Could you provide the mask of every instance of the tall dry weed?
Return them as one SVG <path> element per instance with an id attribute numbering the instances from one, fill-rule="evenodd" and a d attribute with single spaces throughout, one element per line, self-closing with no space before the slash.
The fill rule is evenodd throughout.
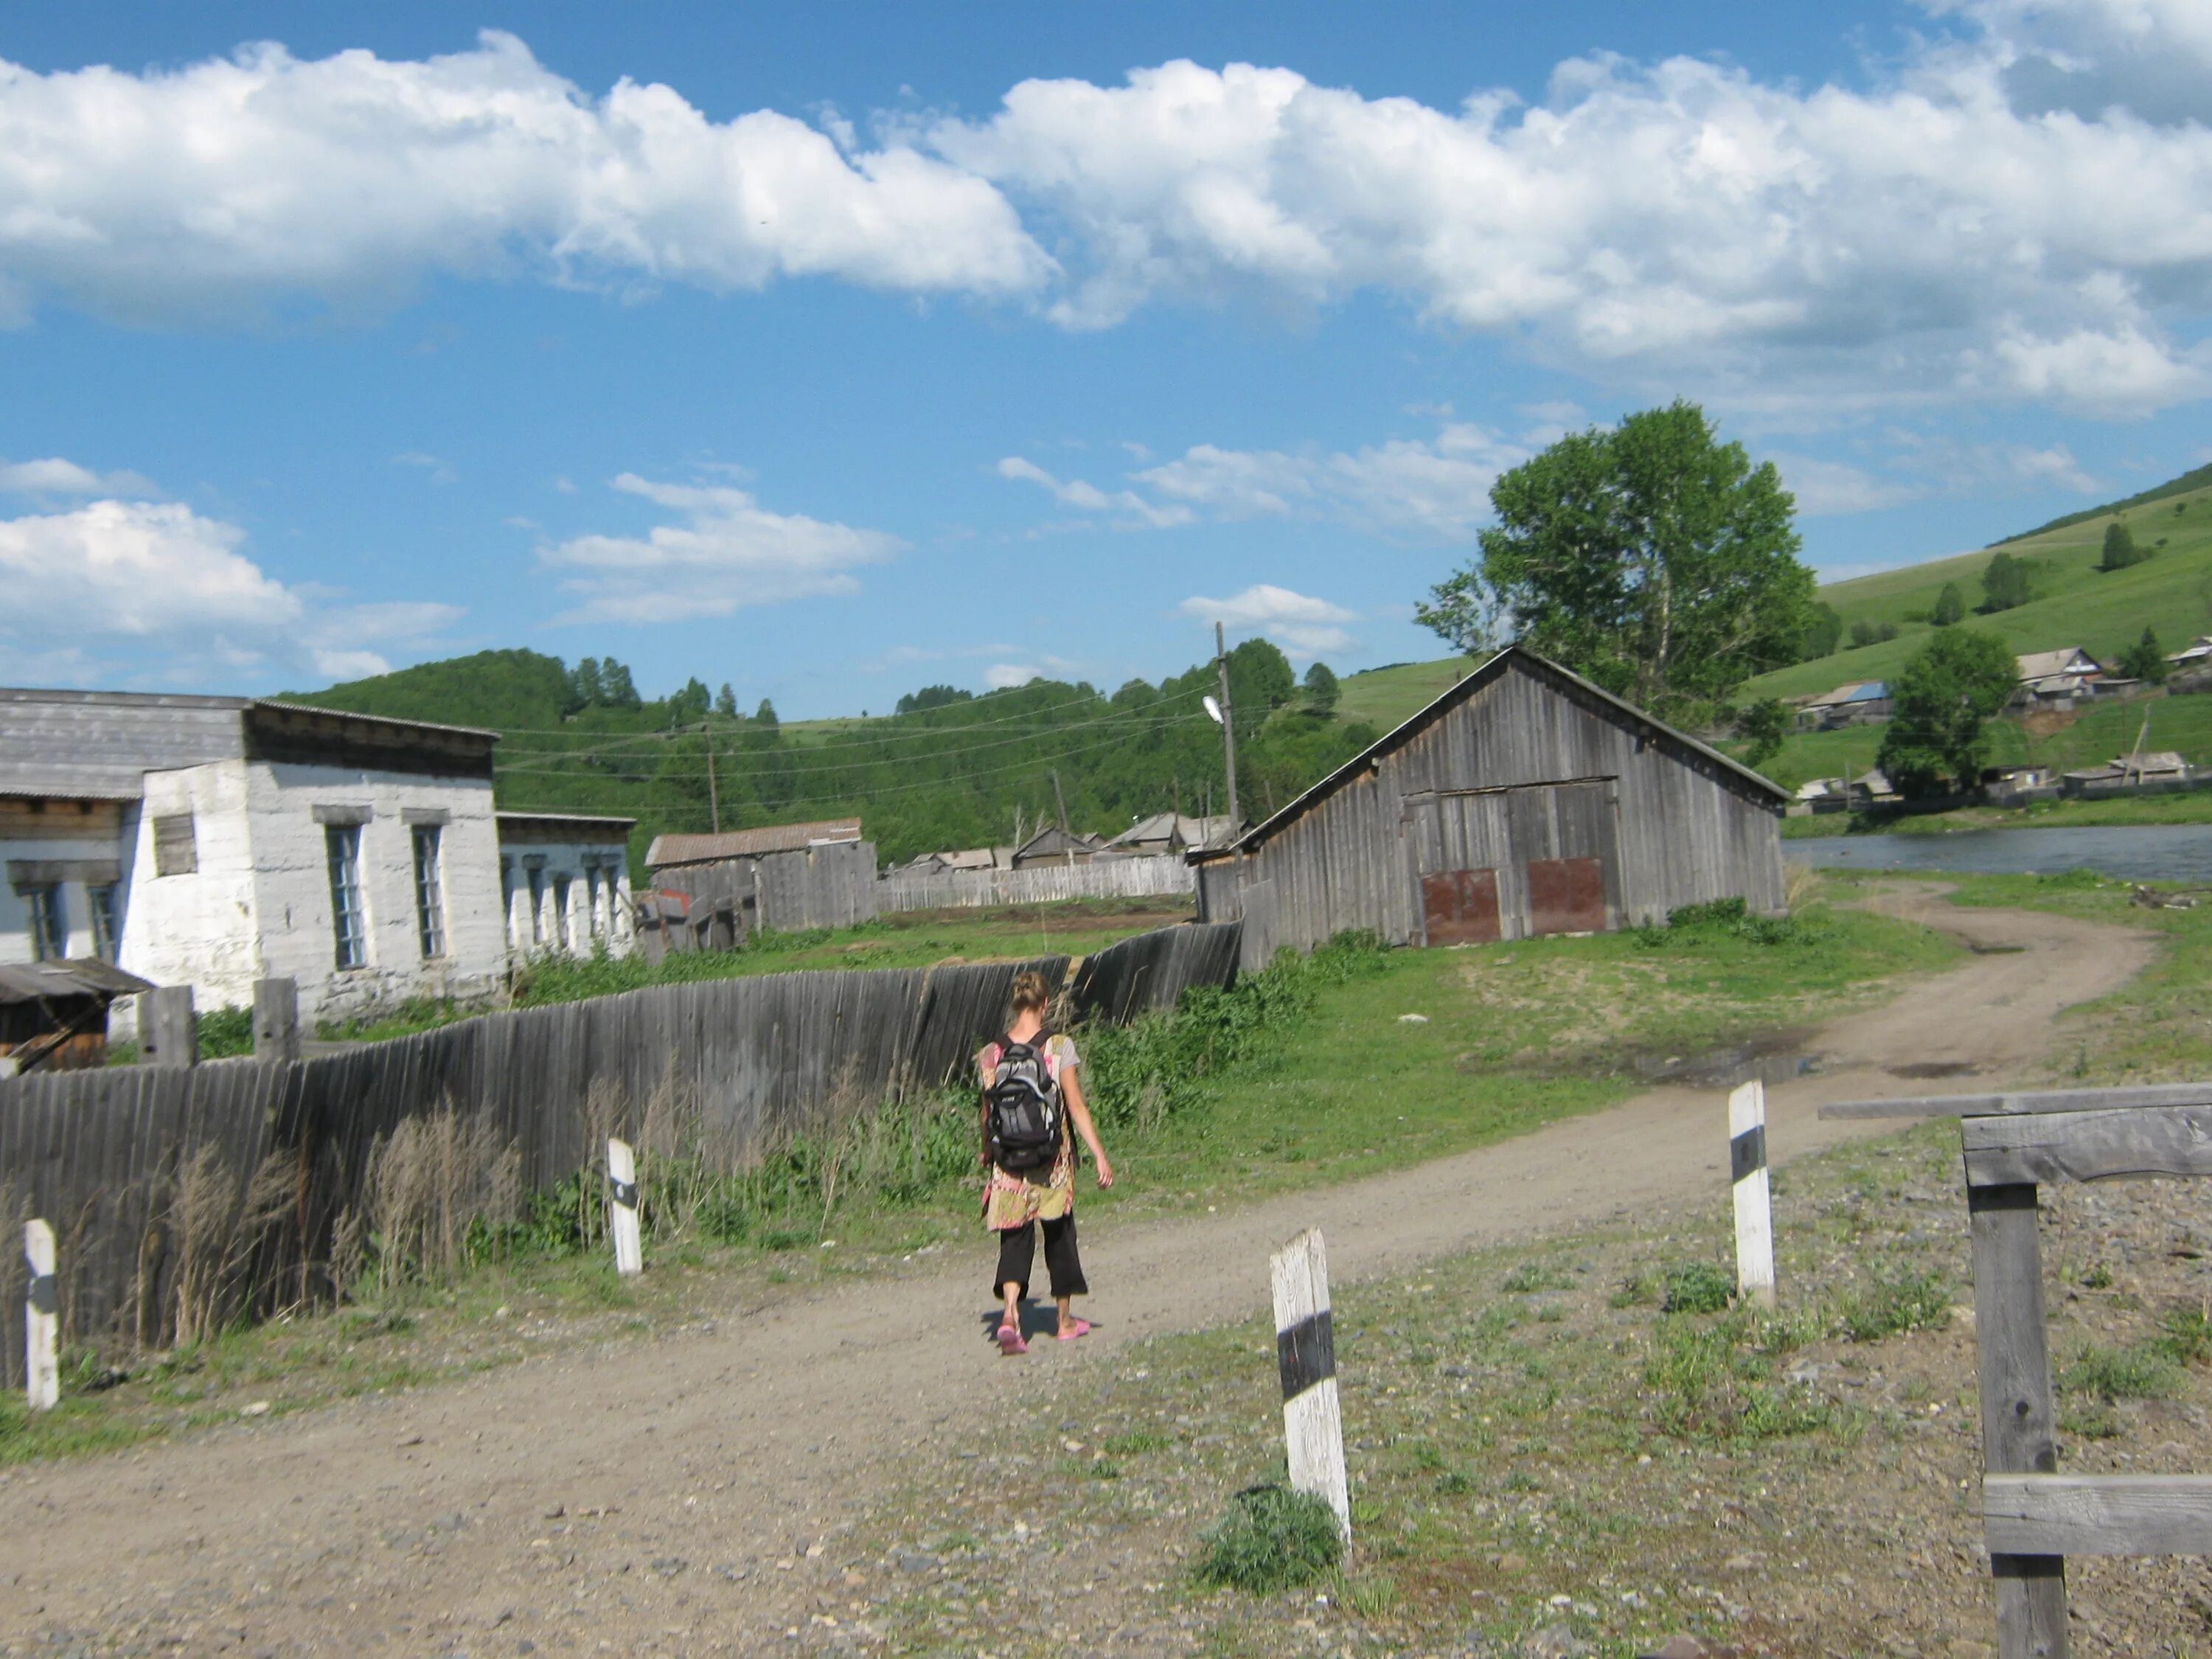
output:
<path id="1" fill-rule="evenodd" d="M 270 1229 L 287 1213 L 292 1194 L 289 1166 L 279 1154 L 268 1155 L 244 1182 L 213 1143 L 204 1143 L 185 1158 L 167 1189 L 161 1225 L 175 1261 L 166 1329 L 155 1338 L 185 1344 L 212 1338 L 242 1314 L 251 1296 L 250 1271 L 253 1255 Z"/>
<path id="2" fill-rule="evenodd" d="M 477 1224 L 497 1229 L 517 1218 L 522 1208 L 520 1151 L 481 1115 L 464 1117 L 447 1102 L 438 1111 L 404 1120 L 373 1146 L 365 1183 L 366 1279 L 372 1279 L 380 1294 L 388 1295 L 411 1282 L 443 1279 L 464 1265 Z"/>
<path id="3" fill-rule="evenodd" d="M 1790 863 L 1785 865 L 1785 904 L 1792 916 L 1802 915 L 1806 908 L 1823 897 L 1827 884 L 1822 872 L 1810 866 Z"/>

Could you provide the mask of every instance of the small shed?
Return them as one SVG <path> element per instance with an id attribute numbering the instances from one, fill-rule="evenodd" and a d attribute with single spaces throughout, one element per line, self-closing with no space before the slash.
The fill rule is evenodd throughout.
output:
<path id="1" fill-rule="evenodd" d="M 655 838 L 648 851 L 649 887 L 636 896 L 636 927 L 641 946 L 652 958 L 670 949 L 730 948 L 754 932 L 852 927 L 877 915 L 877 860 L 875 845 L 862 839 L 860 820 L 850 818 L 769 826 L 708 835 L 664 835 Z"/>
<path id="2" fill-rule="evenodd" d="M 1786 903 L 1778 823 L 1792 797 L 1778 785 L 1540 655 L 1516 645 L 1495 654 L 1414 716 L 1226 848 L 1195 853 L 1201 921 L 1243 921 L 1247 965 L 1263 964 L 1279 946 L 1309 949 L 1344 929 L 1370 928 L 1392 943 L 1435 945 L 1603 930 L 1659 920 L 1680 905 L 1741 896 L 1755 912 L 1776 913 Z"/>
<path id="3" fill-rule="evenodd" d="M 1095 836 L 1063 830 L 1055 825 L 1045 829 L 1017 848 L 1012 857 L 1012 868 L 1019 869 L 1041 865 L 1073 866 L 1085 864 L 1105 850 L 1105 843 Z"/>
<path id="4" fill-rule="evenodd" d="M 106 1064 L 108 1009 L 115 999 L 154 990 L 153 983 L 95 958 L 0 963 L 0 1055 L 17 1071 L 93 1068 Z"/>
<path id="5" fill-rule="evenodd" d="M 1138 855 L 1179 854 L 1226 842 L 1231 825 L 1226 815 L 1199 817 L 1170 811 L 1142 818 L 1107 844 L 1113 851 Z"/>

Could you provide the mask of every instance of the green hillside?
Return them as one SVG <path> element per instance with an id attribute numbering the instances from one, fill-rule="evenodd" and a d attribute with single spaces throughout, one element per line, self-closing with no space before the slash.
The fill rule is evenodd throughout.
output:
<path id="1" fill-rule="evenodd" d="M 2212 464 L 2209 464 L 2129 498 L 2062 516 L 2033 530 L 2005 539 L 1991 546 L 2002 547 L 2092 520 L 2212 487 Z"/>
<path id="2" fill-rule="evenodd" d="M 1455 656 L 1427 662 L 1397 664 L 1345 677 L 1340 682 L 1340 695 L 1336 711 L 1339 720 L 1368 723 L 1382 732 L 1395 727 L 1445 691 L 1475 665 L 1466 656 Z"/>
<path id="3" fill-rule="evenodd" d="M 1134 679 L 1109 696 L 1091 685 L 1040 682 L 905 714 L 781 724 L 770 710 L 747 716 L 721 709 L 696 679 L 667 699 L 640 698 L 621 664 L 588 659 L 574 667 L 530 651 L 491 651 L 287 697 L 326 708 L 498 729 L 496 797 L 502 808 L 629 816 L 640 820 L 631 854 L 639 861 L 653 835 L 858 814 L 884 859 L 900 861 L 924 851 L 1008 842 L 1018 823 L 1033 832 L 1065 809 L 1073 828 L 1112 836 L 1152 812 L 1225 809 L 1220 737 L 1200 702 L 1217 684 L 1211 662 L 1152 684 Z M 1316 717 L 1279 650 L 1255 639 L 1230 653 L 1230 675 L 1238 726 L 1238 786 L 1246 817 L 1261 818 L 1372 741 L 1376 728 L 1364 720 Z"/>
<path id="4" fill-rule="evenodd" d="M 2097 570 L 2108 512 L 2002 544 L 2002 551 L 2034 562 L 2030 603 L 1990 617 L 1970 612 L 1964 625 L 1996 631 L 2021 653 L 2079 645 L 2103 661 L 2115 658 L 2150 625 L 2172 650 L 2197 633 L 2212 631 L 2212 483 L 2128 509 L 2122 514 L 2139 547 L 2153 550 L 2154 556 L 2128 569 L 2108 573 Z M 1743 697 L 1816 696 L 1850 681 L 1888 678 L 1923 645 L 1932 626 L 1925 620 L 1946 581 L 1957 582 L 1970 607 L 1981 602 L 1980 578 L 1996 550 L 1984 550 L 1827 586 L 1820 597 L 1837 610 L 1847 631 L 1855 621 L 1895 623 L 1899 637 L 1779 670 L 1747 683 Z"/>

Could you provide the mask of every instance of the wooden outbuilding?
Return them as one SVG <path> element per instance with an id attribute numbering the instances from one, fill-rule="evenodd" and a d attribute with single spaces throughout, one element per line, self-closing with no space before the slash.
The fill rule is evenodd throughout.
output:
<path id="1" fill-rule="evenodd" d="M 730 949 L 755 932 L 851 927 L 872 919 L 877 912 L 877 857 L 874 845 L 862 838 L 860 820 L 849 818 L 762 827 L 710 834 L 665 834 L 655 838 L 647 855 L 651 885 L 635 896 L 636 933 L 647 957 L 656 960 L 667 950 Z"/>
<path id="2" fill-rule="evenodd" d="M 1741 896 L 1754 912 L 1778 913 L 1786 904 L 1778 825 L 1792 798 L 1775 783 L 1524 647 L 1505 647 L 1405 723 L 1227 847 L 1195 853 L 1201 921 L 1243 921 L 1247 966 L 1262 965 L 1282 945 L 1308 950 L 1346 929 L 1371 929 L 1395 945 L 1439 945 L 1602 930 L 1662 921 L 1680 905 Z"/>

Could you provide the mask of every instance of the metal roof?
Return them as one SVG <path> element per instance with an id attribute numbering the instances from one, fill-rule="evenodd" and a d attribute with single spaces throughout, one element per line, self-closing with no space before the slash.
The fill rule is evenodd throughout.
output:
<path id="1" fill-rule="evenodd" d="M 1521 665 L 1541 678 L 1550 678 L 1590 696 L 1638 724 L 1659 742 L 1688 750 L 1732 774 L 1774 801 L 1788 804 L 1796 799 L 1790 792 L 1711 746 L 1670 726 L 1589 680 L 1516 643 L 1507 645 L 1420 710 L 1285 805 L 1279 811 L 1223 847 L 1190 851 L 1185 857 L 1194 865 L 1255 849 L 1385 755 L 1403 745 L 1437 719 L 1502 675 L 1509 665 Z"/>
<path id="2" fill-rule="evenodd" d="M 544 822 L 634 827 L 639 820 L 627 817 L 555 811 L 532 811 L 500 809 L 494 813 L 495 819 L 503 822 Z"/>
<path id="3" fill-rule="evenodd" d="M 113 997 L 155 990 L 155 984 L 94 958 L 76 958 L 0 964 L 0 1003 L 12 1004 L 88 996 Z"/>
<path id="4" fill-rule="evenodd" d="M 770 826 L 714 834 L 664 834 L 655 838 L 647 852 L 647 866 L 658 868 L 804 849 L 811 846 L 855 842 L 861 840 L 861 823 L 858 817 Z"/>

